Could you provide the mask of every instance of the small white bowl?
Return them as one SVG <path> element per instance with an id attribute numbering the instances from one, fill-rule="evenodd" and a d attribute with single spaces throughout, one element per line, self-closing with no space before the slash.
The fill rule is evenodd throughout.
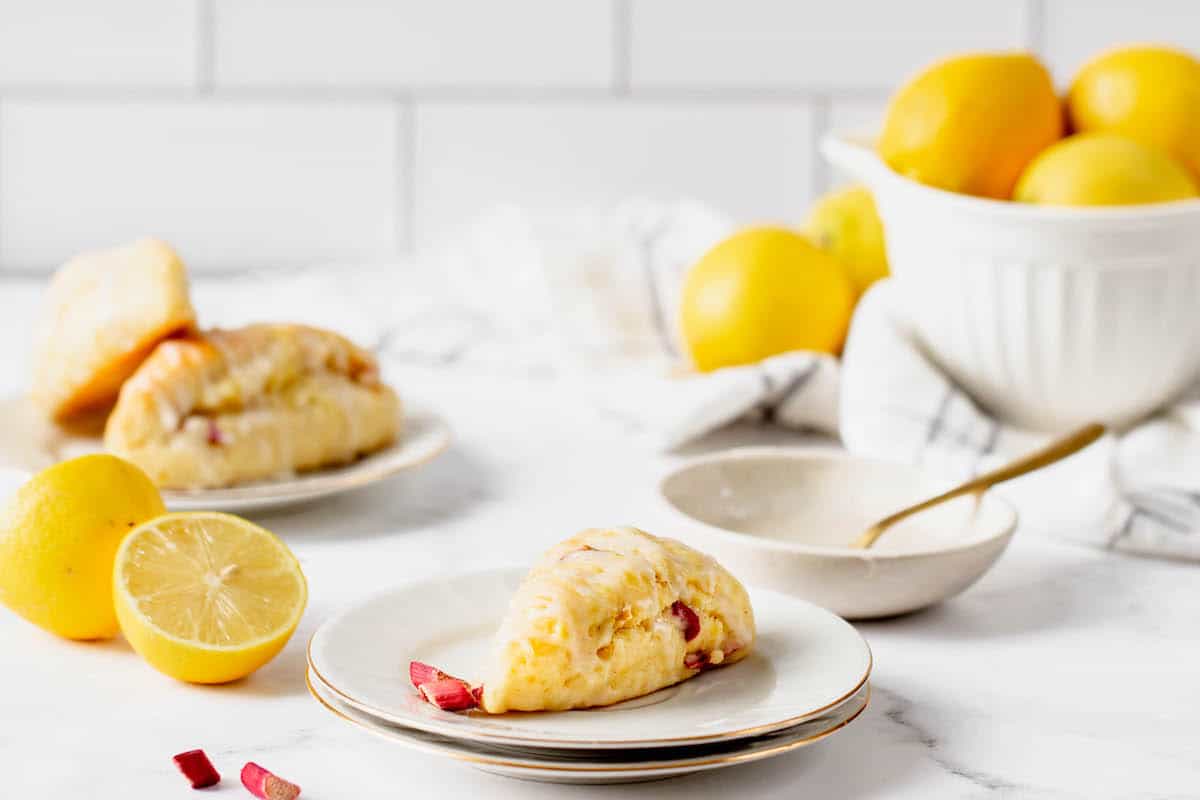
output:
<path id="1" fill-rule="evenodd" d="M 1170 401 L 1200 376 L 1200 208 L 1200 199 L 1146 205 L 1102 207 L 1051 207 L 973 197 L 928 187 L 892 171 L 870 147 L 852 138 L 832 136 L 822 142 L 826 158 L 869 186 L 886 232 L 888 257 L 903 309 L 932 358 L 989 410 L 1024 426 L 1053 432 L 1097 420 L 1118 427 L 1135 421 Z"/>
<path id="2" fill-rule="evenodd" d="M 984 574 L 1005 549 L 1017 525 L 1017 514 L 1010 504 L 990 494 L 978 500 L 967 496 L 911 517 L 887 533 L 869 550 L 853 550 L 847 545 L 867 526 L 894 511 L 948 488 L 947 482 L 911 466 L 856 457 L 838 451 L 798 448 L 755 447 L 732 450 L 692 460 L 671 470 L 659 483 L 659 497 L 672 524 L 663 534 L 680 538 L 713 555 L 743 582 L 796 595 L 852 620 L 890 616 L 921 609 L 960 593 Z"/>

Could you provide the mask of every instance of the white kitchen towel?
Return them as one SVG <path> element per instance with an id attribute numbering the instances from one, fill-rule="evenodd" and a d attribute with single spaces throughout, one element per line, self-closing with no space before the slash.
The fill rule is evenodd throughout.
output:
<path id="1" fill-rule="evenodd" d="M 788 353 L 751 365 L 697 375 L 683 368 L 675 315 L 682 278 L 689 264 L 734 228 L 728 220 L 696 204 L 659 205 L 637 201 L 607 213 L 538 218 L 518 209 L 501 209 L 460 233 L 449 246 L 423 255 L 417 269 L 437 275 L 447 303 L 394 325 L 383 350 L 393 357 L 462 362 L 493 369 L 551 373 L 575 382 L 590 403 L 627 421 L 660 449 L 669 451 L 740 418 L 751 417 L 782 426 L 839 435 L 850 452 L 920 465 L 955 482 L 1041 446 L 1049 437 L 1011 427 L 985 413 L 928 359 L 904 320 L 893 311 L 889 282 L 878 283 L 860 302 L 842 361 L 818 353 Z M 1200 560 L 1200 391 L 1120 438 L 1110 435 L 1059 464 L 1004 485 L 998 490 L 1017 505 L 1026 528 L 1108 549 Z"/>
<path id="2" fill-rule="evenodd" d="M 466 363 L 478 368 L 517 372 L 589 374 L 652 367 L 667 369 L 680 358 L 675 316 L 683 273 L 711 246 L 733 230 L 731 221 L 697 203 L 661 204 L 632 200 L 607 211 L 537 214 L 515 207 L 499 207 L 417 255 L 411 270 L 430 280 L 422 289 L 441 299 L 423 313 L 408 316 L 395 326 L 384 351 L 386 356 L 442 363 Z"/>
<path id="3" fill-rule="evenodd" d="M 927 358 L 911 329 L 893 309 L 893 289 L 886 280 L 876 285 L 860 302 L 841 363 L 818 353 L 789 353 L 756 364 L 685 376 L 639 375 L 605 378 L 606 390 L 595 392 L 601 405 L 628 418 L 668 450 L 742 417 L 751 416 L 780 425 L 839 434 L 846 449 L 857 454 L 918 465 L 957 483 L 1045 445 L 1053 437 L 1012 427 L 984 412 Z M 1057 464 L 1003 485 L 998 491 L 1017 506 L 1025 528 L 1103 548 L 1166 557 L 1200 559 L 1200 398 L 1191 397 L 1122 436 L 1109 434 L 1081 452 Z"/>
<path id="4" fill-rule="evenodd" d="M 1200 559 L 1200 428 L 1200 400 L 1192 396 L 1123 435 L 1109 434 L 1081 452 L 1057 464 L 996 488 L 1018 507 L 1024 527 L 1104 548 L 1167 557 Z M 914 463 L 961 481 L 1046 444 L 1051 437 L 1015 428 L 987 414 L 931 362 L 917 342 L 913 330 L 894 309 L 892 288 L 887 281 L 876 285 L 859 303 L 842 362 L 839 429 L 844 446 L 853 453 Z"/>

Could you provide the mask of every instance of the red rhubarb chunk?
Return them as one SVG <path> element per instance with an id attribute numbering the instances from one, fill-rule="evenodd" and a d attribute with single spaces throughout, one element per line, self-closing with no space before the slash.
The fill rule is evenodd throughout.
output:
<path id="1" fill-rule="evenodd" d="M 252 762 L 247 762 L 241 772 L 241 780 L 243 784 L 253 795 L 261 800 L 294 800 L 301 794 L 301 788 L 297 785 L 279 777 L 262 767 Z"/>
<path id="2" fill-rule="evenodd" d="M 448 711 L 459 711 L 477 707 L 477 701 L 470 687 L 462 681 L 454 678 L 446 678 L 439 680 L 426 682 L 420 685 L 419 690 L 424 698 L 430 703 L 440 709 Z"/>
<path id="3" fill-rule="evenodd" d="M 410 680 L 415 688 L 419 689 L 424 683 L 449 679 L 460 680 L 426 663 L 417 661 L 411 661 L 409 665 L 409 670 Z"/>
<path id="4" fill-rule="evenodd" d="M 190 782 L 193 789 L 205 788 L 216 784 L 221 780 L 219 775 L 202 749 L 196 749 L 173 755 L 173 760 L 180 771 Z"/>
<path id="5" fill-rule="evenodd" d="M 471 688 L 471 693 L 476 705 L 482 707 L 483 702 L 482 701 L 484 686 L 482 684 Z"/>
<path id="6" fill-rule="evenodd" d="M 687 669 L 702 669 L 709 664 L 708 654 L 699 652 L 685 654 L 684 664 Z"/>
<path id="7" fill-rule="evenodd" d="M 672 605 L 670 610 L 685 637 L 685 641 L 691 641 L 699 635 L 701 628 L 700 618 L 693 609 L 681 601 L 675 601 Z"/>

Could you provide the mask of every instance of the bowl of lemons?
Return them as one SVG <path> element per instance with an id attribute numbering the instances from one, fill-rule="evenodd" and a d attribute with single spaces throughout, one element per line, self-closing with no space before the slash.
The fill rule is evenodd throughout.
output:
<path id="1" fill-rule="evenodd" d="M 1171 47 L 1139 46 L 1108 50 L 1087 63 L 1060 94 L 1042 63 L 1027 53 L 983 53 L 953 57 L 931 65 L 901 86 L 891 98 L 881 130 L 874 136 L 831 135 L 822 143 L 826 158 L 864 183 L 874 201 L 886 240 L 886 257 L 906 314 L 931 358 L 990 410 L 1031 429 L 1056 430 L 1095 420 L 1122 427 L 1152 412 L 1194 383 L 1200 370 L 1200 190 L 1200 59 Z"/>

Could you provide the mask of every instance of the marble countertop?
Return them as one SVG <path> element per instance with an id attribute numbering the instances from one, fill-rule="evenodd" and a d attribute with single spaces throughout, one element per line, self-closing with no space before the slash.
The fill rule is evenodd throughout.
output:
<path id="1" fill-rule="evenodd" d="M 994 570 L 967 592 L 942 606 L 898 619 L 857 625 L 874 650 L 873 700 L 863 717 L 835 737 L 776 759 L 652 784 L 588 788 L 516 782 L 400 748 L 344 724 L 323 711 L 304 690 L 304 644 L 320 621 L 348 602 L 403 581 L 443 573 L 527 562 L 538 550 L 584 526 L 647 523 L 649 487 L 669 460 L 650 451 L 620 423 L 579 404 L 554 377 L 508 377 L 460 367 L 391 366 L 389 376 L 405 395 L 444 414 L 456 432 L 454 446 L 435 462 L 379 486 L 300 508 L 254 516 L 293 546 L 310 581 L 311 602 L 297 635 L 277 659 L 246 681 L 223 687 L 193 687 L 172 682 L 144 665 L 122 640 L 88 644 L 61 641 L 0 610 L 0 767 L 0 796 L 19 798 L 117 797 L 133 800 L 192 796 L 170 761 L 172 753 L 203 746 L 226 777 L 216 796 L 246 797 L 235 776 L 242 763 L 252 759 L 303 785 L 305 798 L 479 797 L 500 798 L 602 797 L 927 798 L 945 797 L 1136 798 L 1195 797 L 1200 781 L 1200 689 L 1197 684 L 1199 597 L 1196 566 L 1115 555 L 1048 541 L 1027 524 Z M 34 289 L 26 282 L 0 283 L 0 391 L 20 389 Z M 689 448 L 690 454 L 736 444 L 814 441 L 767 428 L 730 428 Z"/>

